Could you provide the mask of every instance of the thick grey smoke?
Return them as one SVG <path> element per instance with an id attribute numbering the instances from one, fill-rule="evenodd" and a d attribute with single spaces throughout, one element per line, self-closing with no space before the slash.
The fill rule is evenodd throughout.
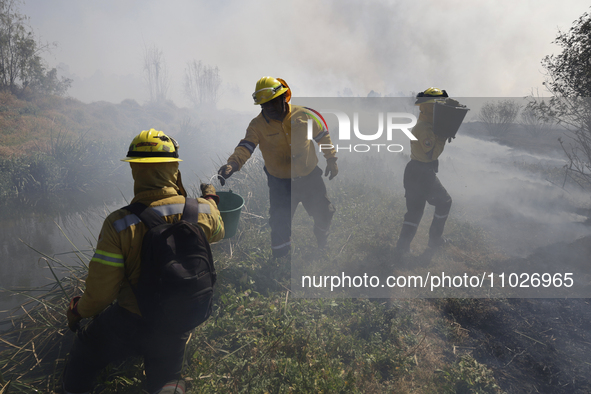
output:
<path id="1" fill-rule="evenodd" d="M 583 223 L 586 219 L 584 208 L 589 206 L 589 194 L 571 181 L 563 186 L 566 160 L 557 138 L 564 137 L 564 131 L 558 128 L 535 135 L 529 134 L 515 121 L 508 133 L 502 136 L 490 134 L 483 123 L 478 121 L 478 112 L 483 103 L 499 100 L 510 100 L 523 108 L 527 101 L 519 98 L 496 99 L 490 98 L 456 98 L 470 109 L 456 138 L 447 144 L 439 160 L 439 178 L 454 200 L 450 217 L 468 223 L 486 232 L 488 245 L 507 256 L 526 256 L 538 247 L 575 239 L 590 234 L 591 229 Z M 388 139 L 386 113 L 418 114 L 418 107 L 412 105 L 414 98 L 294 98 L 296 103 L 318 110 L 325 118 L 340 161 L 343 165 L 339 180 L 367 183 L 400 196 L 404 195 L 403 180 L 404 169 L 409 159 L 410 149 L 409 138 L 397 127 Z M 348 116 L 350 136 L 343 136 L 341 123 L 334 114 L 337 109 Z M 420 226 L 428 228 L 433 212 L 433 207 L 427 207 Z M 380 115 L 383 119 L 383 131 L 373 140 L 366 139 L 377 134 Z M 364 135 L 363 139 L 355 133 L 354 113 L 358 113 L 358 130 Z M 399 118 L 393 122 L 406 123 L 408 119 Z"/>
<path id="2" fill-rule="evenodd" d="M 75 78 L 70 95 L 87 102 L 104 100 L 117 103 L 129 97 L 143 103 L 148 95 L 142 84 L 142 57 L 144 46 L 154 44 L 163 52 L 170 73 L 171 97 L 180 107 L 187 104 L 182 95 L 182 82 L 186 63 L 194 59 L 218 67 L 224 82 L 224 95 L 219 106 L 251 111 L 250 94 L 257 79 L 265 74 L 286 78 L 299 96 L 336 96 L 348 89 L 355 95 L 366 96 L 371 89 L 383 95 L 416 92 L 430 86 L 442 86 L 457 96 L 525 96 L 534 88 L 541 88 L 542 78 L 540 60 L 546 55 L 557 52 L 558 48 L 551 43 L 559 29 L 567 30 L 575 19 L 588 10 L 588 2 L 583 0 L 520 2 L 505 0 L 476 2 L 427 0 L 418 2 L 398 1 L 359 2 L 355 1 L 293 2 L 252 1 L 244 2 L 169 1 L 119 2 L 113 0 L 91 3 L 62 0 L 54 1 L 30 0 L 23 5 L 22 12 L 31 17 L 30 24 L 41 39 L 60 45 L 46 58 L 51 66 L 64 65 L 64 72 Z"/>
<path id="3" fill-rule="evenodd" d="M 570 241 L 590 233 L 589 227 L 581 224 L 586 218 L 576 212 L 575 208 L 589 205 L 589 195 L 572 185 L 566 189 L 552 180 L 548 171 L 563 167 L 564 160 L 550 155 L 535 155 L 495 143 L 478 139 L 468 136 L 462 136 L 447 147 L 442 158 L 440 178 L 454 199 L 453 214 L 469 218 L 490 233 L 498 250 L 510 255 L 528 255 L 534 248 L 563 241 Z M 528 167 L 535 171 L 527 171 Z"/>

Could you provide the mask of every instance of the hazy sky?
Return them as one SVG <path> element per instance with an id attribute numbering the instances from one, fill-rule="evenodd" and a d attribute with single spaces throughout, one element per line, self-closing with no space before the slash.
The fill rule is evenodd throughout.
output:
<path id="1" fill-rule="evenodd" d="M 164 54 L 171 81 L 170 96 L 179 107 L 187 104 L 182 94 L 182 81 L 187 62 L 194 59 L 219 68 L 224 84 L 224 97 L 219 106 L 243 109 L 252 108 L 250 95 L 258 78 L 267 75 L 284 77 L 298 96 L 335 96 L 347 88 L 364 97 L 371 90 L 384 94 L 417 92 L 432 86 L 444 88 L 453 96 L 526 96 L 534 88 L 542 89 L 543 73 L 540 62 L 545 55 L 560 52 L 553 42 L 559 29 L 568 30 L 574 21 L 591 9 L 587 0 L 479 0 L 363 1 L 341 0 L 317 1 L 157 0 L 103 0 L 95 2 L 71 0 L 27 0 L 20 10 L 30 17 L 30 23 L 36 34 L 46 41 L 59 43 L 46 59 L 51 67 L 63 63 L 75 81 L 69 94 L 86 102 L 104 100 L 116 103 L 130 97 L 142 103 L 149 97 L 141 79 L 144 46 L 156 45 Z"/>

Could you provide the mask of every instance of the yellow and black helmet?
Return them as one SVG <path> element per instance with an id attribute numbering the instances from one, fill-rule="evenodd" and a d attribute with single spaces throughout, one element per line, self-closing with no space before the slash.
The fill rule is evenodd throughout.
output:
<path id="1" fill-rule="evenodd" d="M 286 102 L 289 102 L 291 97 L 291 91 L 288 85 L 283 79 L 266 76 L 258 80 L 256 84 L 255 91 L 252 95 L 255 105 L 259 105 L 267 102 L 287 92 L 286 97 Z"/>
<path id="2" fill-rule="evenodd" d="M 178 152 L 179 146 L 175 139 L 168 136 L 162 131 L 158 131 L 153 129 L 143 131 L 134 138 L 130 145 L 126 158 L 120 160 L 125 162 L 146 163 L 154 163 L 177 162 L 182 161 L 179 157 Z"/>
<path id="3" fill-rule="evenodd" d="M 440 99 L 449 97 L 446 91 L 435 87 L 431 87 L 422 92 L 418 93 L 416 97 L 417 99 L 415 105 L 425 104 L 430 103 L 434 103 Z"/>

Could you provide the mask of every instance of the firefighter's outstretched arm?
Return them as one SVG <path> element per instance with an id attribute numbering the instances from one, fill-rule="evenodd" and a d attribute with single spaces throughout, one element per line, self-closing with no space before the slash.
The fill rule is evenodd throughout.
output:
<path id="1" fill-rule="evenodd" d="M 232 161 L 226 164 L 221 166 L 218 171 L 218 179 L 221 185 L 224 186 L 225 184 L 225 180 L 229 178 L 234 172 L 238 171 L 239 167 L 239 166 L 236 162 Z"/>
<path id="2" fill-rule="evenodd" d="M 256 132 L 249 126 L 246 133 L 245 138 L 241 140 L 235 149 L 234 153 L 228 158 L 227 164 L 221 166 L 218 172 L 218 179 L 223 187 L 225 184 L 225 179 L 229 178 L 234 172 L 239 171 L 246 162 L 251 156 L 259 143 L 259 138 Z"/>

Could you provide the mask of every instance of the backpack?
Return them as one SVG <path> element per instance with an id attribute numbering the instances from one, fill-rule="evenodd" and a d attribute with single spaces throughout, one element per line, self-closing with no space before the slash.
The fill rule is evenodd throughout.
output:
<path id="1" fill-rule="evenodd" d="M 448 140 L 451 144 L 451 140 L 455 138 L 458 131 L 469 109 L 465 106 L 454 100 L 447 100 L 444 102 L 435 102 L 433 110 L 433 131 L 436 135 Z"/>
<path id="2" fill-rule="evenodd" d="M 212 309 L 213 290 L 216 280 L 216 274 L 209 243 L 202 229 L 198 224 L 198 201 L 187 197 L 180 221 L 173 223 L 168 223 L 154 210 L 141 203 L 134 203 L 123 208 L 135 214 L 149 229 L 142 241 L 140 276 L 136 286 L 131 286 L 137 300 L 140 311 L 145 322 L 159 331 L 175 334 L 183 333 L 193 329 L 205 321 L 210 316 Z"/>

